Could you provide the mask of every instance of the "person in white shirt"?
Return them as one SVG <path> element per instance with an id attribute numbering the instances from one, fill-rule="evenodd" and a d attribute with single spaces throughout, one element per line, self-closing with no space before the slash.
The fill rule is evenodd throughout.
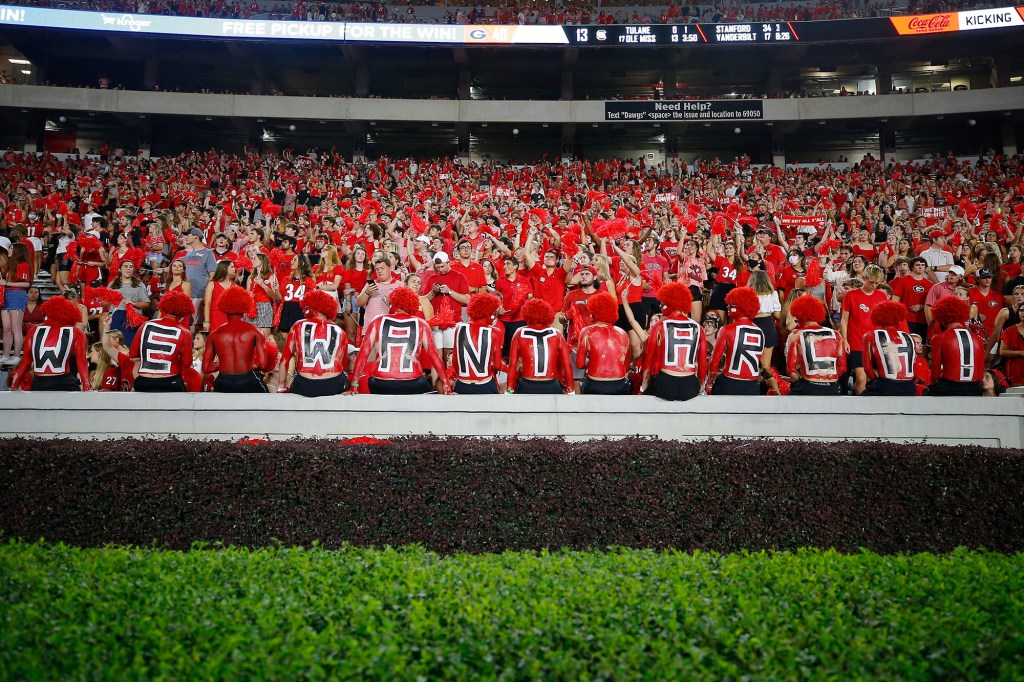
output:
<path id="1" fill-rule="evenodd" d="M 954 265 L 953 254 L 943 248 L 946 244 L 946 236 L 943 232 L 936 230 L 931 233 L 931 244 L 929 248 L 925 250 L 920 254 L 928 263 L 930 270 L 929 276 L 933 277 L 936 282 L 940 283 L 945 281 L 949 268 Z"/>

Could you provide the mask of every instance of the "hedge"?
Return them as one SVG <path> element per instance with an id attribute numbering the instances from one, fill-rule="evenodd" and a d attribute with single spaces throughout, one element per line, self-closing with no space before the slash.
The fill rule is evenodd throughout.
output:
<path id="1" fill-rule="evenodd" d="M 514 549 L 630 547 L 720 551 L 830 547 L 846 552 L 945 552 L 961 546 L 1007 552 L 1024 550 L 1024 457 L 1020 451 L 922 445 L 753 441 L 663 442 L 639 439 L 574 443 L 546 440 L 462 440 L 415 438 L 377 445 L 342 445 L 329 441 L 293 441 L 246 445 L 223 442 L 0 440 L 0 534 L 32 541 L 42 538 L 85 547 L 109 543 L 185 549 L 198 540 L 246 547 L 285 546 L 399 546 L 417 543 L 435 552 L 490 552 Z"/>
<path id="2" fill-rule="evenodd" d="M 915 679 L 1008 680 L 1024 678 L 1024 556 L 960 552 L 949 555 L 886 556 L 813 551 L 723 556 L 642 550 L 438 556 L 418 548 L 400 550 L 240 550 L 175 552 L 124 548 L 90 549 L 11 543 L 0 548 L 0 678 L 23 680 L 117 679 L 274 680 L 311 679 L 428 680 L 524 679 L 555 680 Z"/>

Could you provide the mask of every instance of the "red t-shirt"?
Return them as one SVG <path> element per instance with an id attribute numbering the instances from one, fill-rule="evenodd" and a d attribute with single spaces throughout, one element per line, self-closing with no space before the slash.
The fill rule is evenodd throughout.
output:
<path id="1" fill-rule="evenodd" d="M 995 319 L 1002 307 L 1003 301 L 1002 296 L 991 287 L 988 294 L 984 294 L 977 288 L 975 287 L 970 290 L 970 303 L 978 306 L 979 315 L 987 336 L 991 336 L 994 330 L 994 325 Z"/>
<path id="2" fill-rule="evenodd" d="M 850 345 L 851 352 L 863 351 L 862 342 L 864 334 L 876 328 L 870 319 L 870 311 L 878 305 L 887 301 L 889 297 L 882 291 L 877 289 L 870 295 L 865 294 L 861 289 L 855 289 L 846 294 L 843 300 L 841 310 L 849 313 L 848 318 L 847 339 Z"/>
<path id="3" fill-rule="evenodd" d="M 926 324 L 924 310 L 925 300 L 934 283 L 926 277 L 915 279 L 911 274 L 893 279 L 890 283 L 894 297 L 898 297 L 900 302 L 908 307 L 918 305 L 922 308 L 917 311 L 908 311 L 907 322 Z"/>
<path id="4" fill-rule="evenodd" d="M 549 275 L 543 266 L 538 264 L 529 272 L 534 281 L 535 296 L 549 303 L 553 309 L 557 311 L 561 309 L 564 302 L 566 290 L 565 285 L 566 273 L 562 267 L 555 267 L 553 273 Z"/>

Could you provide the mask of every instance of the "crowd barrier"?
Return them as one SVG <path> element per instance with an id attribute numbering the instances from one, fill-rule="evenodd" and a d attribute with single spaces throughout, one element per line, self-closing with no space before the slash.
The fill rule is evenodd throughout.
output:
<path id="1" fill-rule="evenodd" d="M 989 398 L 722 397 L 702 396 L 685 403 L 670 403 L 651 397 L 565 396 L 346 396 L 311 399 L 290 395 L 161 394 L 103 393 L 86 394 L 0 392 L 0 437 L 103 439 L 141 437 L 223 440 L 244 438 L 285 439 L 297 437 L 342 438 L 369 436 L 381 438 L 417 435 L 488 437 L 492 436 L 559 437 L 572 441 L 640 436 L 677 440 L 736 438 L 802 439 L 822 441 L 871 440 L 1019 448 L 1024 447 L 1024 395 Z"/>

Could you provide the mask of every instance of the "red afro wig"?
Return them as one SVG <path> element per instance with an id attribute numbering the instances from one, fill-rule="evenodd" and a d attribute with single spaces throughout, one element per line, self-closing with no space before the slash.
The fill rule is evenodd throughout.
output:
<path id="1" fill-rule="evenodd" d="M 221 296 L 219 300 L 219 307 L 221 311 L 226 314 L 234 314 L 245 315 L 249 313 L 254 301 L 252 295 L 242 287 L 235 285 L 231 285 Z"/>
<path id="2" fill-rule="evenodd" d="M 338 309 L 338 303 L 336 299 L 325 292 L 318 290 L 312 290 L 304 295 L 301 301 L 301 306 L 303 310 L 308 317 L 313 318 L 319 314 L 323 315 L 327 320 L 332 320 L 337 317 Z"/>
<path id="3" fill-rule="evenodd" d="M 472 295 L 467 306 L 467 311 L 468 315 L 471 320 L 487 320 L 491 318 L 501 305 L 501 301 L 498 296 L 488 293 L 477 293 Z"/>
<path id="4" fill-rule="evenodd" d="M 400 312 L 406 313 L 410 315 L 414 315 L 420 310 L 420 300 L 418 295 L 409 288 L 404 286 L 399 287 L 392 291 L 389 297 L 390 303 L 390 311 L 392 314 Z"/>
<path id="5" fill-rule="evenodd" d="M 527 301 L 521 309 L 522 316 L 527 325 L 537 327 L 550 326 L 554 319 L 555 314 L 553 308 L 544 300 L 534 298 Z"/>
<path id="6" fill-rule="evenodd" d="M 40 306 L 40 311 L 46 317 L 46 322 L 49 326 L 60 327 L 72 327 L 84 321 L 81 312 L 77 306 L 67 299 L 61 296 L 56 296 L 49 299 Z"/>
<path id="7" fill-rule="evenodd" d="M 955 324 L 963 324 L 968 320 L 970 315 L 968 303 L 954 296 L 947 296 L 939 301 L 932 307 L 931 312 L 933 319 L 939 324 L 945 327 Z"/>
<path id="8" fill-rule="evenodd" d="M 693 300 L 692 294 L 687 286 L 680 282 L 672 282 L 661 287 L 657 294 L 657 298 L 663 305 L 670 314 L 680 312 L 689 314 L 692 308 Z"/>
<path id="9" fill-rule="evenodd" d="M 804 322 L 806 321 L 820 323 L 826 318 L 826 310 L 822 301 L 812 295 L 804 294 L 793 301 L 789 309 L 790 314 L 798 321 Z"/>
<path id="10" fill-rule="evenodd" d="M 172 316 L 179 318 L 185 318 L 195 313 L 194 305 L 191 298 L 178 288 L 160 297 L 158 308 L 163 315 Z"/>
<path id="11" fill-rule="evenodd" d="M 895 327 L 906 319 L 907 311 L 906 306 L 900 302 L 890 301 L 886 301 L 873 308 L 870 313 L 870 318 L 873 324 L 879 327 Z"/>
<path id="12" fill-rule="evenodd" d="M 587 299 L 586 304 L 589 311 L 595 322 L 601 322 L 610 324 L 614 324 L 618 319 L 619 314 L 618 310 L 618 306 L 614 298 L 608 292 L 600 292 Z"/>
<path id="13" fill-rule="evenodd" d="M 726 298 L 727 308 L 731 316 L 736 319 L 747 318 L 751 319 L 755 317 L 760 309 L 760 300 L 752 287 L 737 287 L 727 294 Z"/>

